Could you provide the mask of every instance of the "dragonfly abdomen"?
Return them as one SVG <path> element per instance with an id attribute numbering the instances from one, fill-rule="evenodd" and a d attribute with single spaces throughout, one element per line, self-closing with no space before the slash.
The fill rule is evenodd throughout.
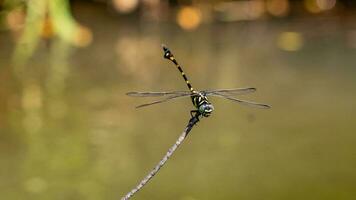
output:
<path id="1" fill-rule="evenodd" d="M 171 60 L 173 62 L 180 72 L 188 87 L 191 92 L 195 91 L 194 90 L 194 89 L 191 85 L 181 66 L 178 63 L 169 49 L 165 46 L 163 46 L 164 52 L 164 58 Z"/>

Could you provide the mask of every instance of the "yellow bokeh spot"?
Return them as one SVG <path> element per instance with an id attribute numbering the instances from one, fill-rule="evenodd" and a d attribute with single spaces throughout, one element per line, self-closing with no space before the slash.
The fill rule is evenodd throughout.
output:
<path id="1" fill-rule="evenodd" d="M 281 49 L 287 51 L 297 51 L 301 49 L 304 43 L 303 38 L 301 34 L 296 32 L 282 32 L 278 37 L 277 42 L 277 46 Z"/>
<path id="2" fill-rule="evenodd" d="M 113 1 L 113 5 L 116 10 L 122 13 L 129 13 L 135 10 L 135 9 L 138 5 L 138 0 L 111 0 Z"/>
<path id="3" fill-rule="evenodd" d="M 24 25 L 25 19 L 25 14 L 23 10 L 19 9 L 15 9 L 11 11 L 6 15 L 6 23 L 8 28 L 13 31 L 18 31 L 22 29 Z"/>
<path id="4" fill-rule="evenodd" d="M 270 14 L 274 16 L 281 17 L 286 16 L 288 13 L 290 8 L 289 5 L 289 1 L 287 0 L 268 0 L 266 3 L 267 10 Z"/>
<path id="5" fill-rule="evenodd" d="M 247 13 L 245 13 L 249 16 L 248 18 L 252 19 L 256 19 L 262 17 L 265 12 L 265 6 L 264 1 L 257 0 L 255 1 L 246 1 L 248 2 L 247 7 Z"/>
<path id="6" fill-rule="evenodd" d="M 333 8 L 336 4 L 336 0 L 316 0 L 316 2 L 318 6 L 321 10 L 329 10 Z"/>
<path id="7" fill-rule="evenodd" d="M 91 30 L 86 27 L 82 26 L 79 26 L 76 32 L 74 39 L 74 45 L 78 46 L 79 47 L 85 47 L 92 43 L 93 38 Z"/>
<path id="8" fill-rule="evenodd" d="M 200 24 L 202 19 L 202 15 L 200 10 L 198 8 L 191 6 L 187 6 L 182 8 L 178 11 L 177 17 L 177 21 L 180 27 L 181 27 L 186 30 L 193 30 L 197 28 Z"/>
<path id="9" fill-rule="evenodd" d="M 321 10 L 319 6 L 318 5 L 316 0 L 304 0 L 304 5 L 307 10 L 308 11 L 312 13 L 317 13 L 321 12 Z"/>

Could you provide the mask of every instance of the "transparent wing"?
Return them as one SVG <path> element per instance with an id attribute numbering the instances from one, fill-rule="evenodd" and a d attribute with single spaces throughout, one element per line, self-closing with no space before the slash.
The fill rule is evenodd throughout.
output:
<path id="1" fill-rule="evenodd" d="M 213 93 L 210 95 L 224 98 L 231 100 L 235 102 L 237 102 L 243 105 L 251 106 L 252 107 L 266 109 L 270 108 L 270 106 L 266 104 L 264 104 L 253 102 L 242 100 L 230 97 L 231 96 L 228 96 L 216 93 Z"/>
<path id="2" fill-rule="evenodd" d="M 239 88 L 229 89 L 225 89 L 209 90 L 203 91 L 206 95 L 217 94 L 226 95 L 230 96 L 231 95 L 239 95 L 251 93 L 256 91 L 256 88 L 250 87 L 246 88 Z"/>
<path id="3" fill-rule="evenodd" d="M 126 95 L 134 97 L 154 97 L 158 96 L 175 95 L 189 95 L 192 93 L 189 91 L 173 91 L 171 92 L 130 92 L 126 93 Z"/>
<path id="4" fill-rule="evenodd" d="M 149 103 L 143 104 L 136 107 L 137 108 L 145 107 L 148 106 L 161 103 L 166 102 L 170 100 L 171 100 L 183 97 L 188 97 L 192 94 L 190 93 L 186 94 L 182 94 L 171 96 L 161 100 L 156 101 Z"/>

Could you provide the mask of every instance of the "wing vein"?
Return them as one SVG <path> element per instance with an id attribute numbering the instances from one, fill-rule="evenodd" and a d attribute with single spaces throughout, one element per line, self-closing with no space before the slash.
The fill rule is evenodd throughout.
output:
<path id="1" fill-rule="evenodd" d="M 150 103 L 142 104 L 136 107 L 137 108 L 145 107 L 148 106 L 156 104 L 165 102 L 175 99 L 183 97 L 187 97 L 191 95 L 189 94 L 179 94 L 181 95 L 176 95 L 168 97 L 164 99 L 156 101 Z"/>
<path id="2" fill-rule="evenodd" d="M 126 93 L 126 95 L 134 97 L 154 97 L 158 96 L 175 95 L 187 95 L 191 93 L 190 91 L 172 91 L 170 92 L 130 92 Z"/>
<path id="3" fill-rule="evenodd" d="M 243 105 L 251 106 L 252 107 L 266 109 L 270 108 L 270 106 L 266 104 L 259 103 L 243 100 L 235 98 L 230 97 L 230 96 L 214 93 L 211 95 L 214 96 L 225 98 L 229 100 L 231 100 L 235 102 L 239 103 Z"/>
<path id="4" fill-rule="evenodd" d="M 214 94 L 229 95 L 241 95 L 251 93 L 256 91 L 256 88 L 250 87 L 246 87 L 248 88 L 241 88 L 225 89 L 210 90 L 202 91 L 206 93 L 204 94 L 210 95 L 216 93 Z"/>

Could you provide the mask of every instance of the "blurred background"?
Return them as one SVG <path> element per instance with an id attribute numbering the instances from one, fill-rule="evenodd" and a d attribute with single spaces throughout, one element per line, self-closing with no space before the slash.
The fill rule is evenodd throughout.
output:
<path id="1" fill-rule="evenodd" d="M 271 110 L 260 110 L 242 106 L 224 99 L 210 99 L 216 109 L 211 117 L 201 120 L 167 164 L 150 183 L 136 195 L 136 199 L 169 199 L 184 200 L 229 199 L 329 199 L 350 200 L 356 197 L 356 172 L 356 70 L 355 66 L 356 44 L 356 2 L 351 0 L 238 0 L 234 1 L 216 0 L 86 0 L 0 0 L 0 199 L 107 200 L 119 199 L 138 183 L 161 158 L 181 133 L 190 117 L 189 112 L 193 108 L 189 98 L 139 109 L 134 106 L 154 100 L 126 97 L 127 91 L 145 91 L 186 90 L 186 85 L 174 65 L 163 58 L 161 43 L 167 44 L 183 67 L 195 89 L 258 87 L 257 93 L 243 98 L 273 105 Z"/>

